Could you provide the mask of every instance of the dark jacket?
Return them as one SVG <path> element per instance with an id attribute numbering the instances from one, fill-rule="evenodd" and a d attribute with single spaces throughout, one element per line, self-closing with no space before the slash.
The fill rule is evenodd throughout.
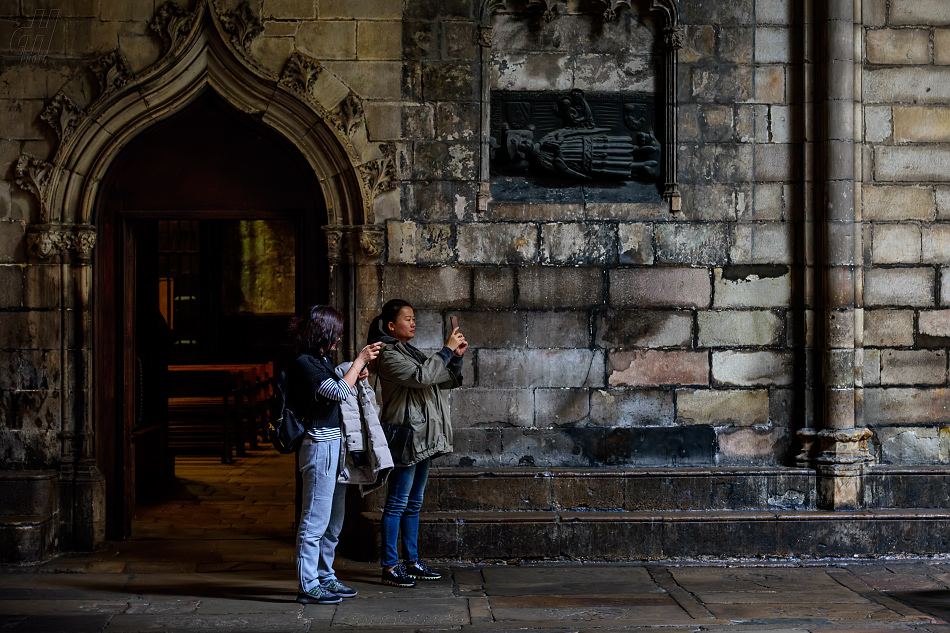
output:
<path id="1" fill-rule="evenodd" d="M 342 416 L 340 403 L 329 399 L 316 392 L 318 386 L 328 378 L 338 379 L 335 369 L 327 358 L 303 354 L 297 358 L 289 373 L 289 407 L 303 421 L 308 429 L 331 428 L 342 428 Z"/>

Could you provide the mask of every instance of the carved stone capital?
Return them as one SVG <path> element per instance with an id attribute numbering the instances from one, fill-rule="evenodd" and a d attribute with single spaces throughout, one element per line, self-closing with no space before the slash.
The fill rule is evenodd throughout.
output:
<path id="1" fill-rule="evenodd" d="M 479 25 L 475 32 L 475 40 L 478 45 L 484 48 L 491 48 L 493 44 L 493 26 Z"/>
<path id="2" fill-rule="evenodd" d="M 184 8 L 172 1 L 168 0 L 157 8 L 148 28 L 163 41 L 163 55 L 171 52 L 190 30 L 194 15 L 187 12 Z"/>
<path id="3" fill-rule="evenodd" d="M 383 192 L 395 189 L 397 185 L 396 154 L 395 147 L 391 144 L 384 144 L 380 146 L 383 156 L 380 158 L 361 165 L 359 169 L 372 199 L 374 199 Z"/>
<path id="4" fill-rule="evenodd" d="M 61 142 L 71 134 L 85 116 L 85 112 L 60 90 L 52 99 L 41 114 L 40 118 L 54 130 Z"/>
<path id="5" fill-rule="evenodd" d="M 682 29 L 678 27 L 673 27 L 664 30 L 664 43 L 667 49 L 677 51 L 683 48 L 685 44 L 684 34 Z"/>
<path id="6" fill-rule="evenodd" d="M 53 259 L 75 261 L 86 263 L 91 259 L 97 236 L 95 227 L 90 225 L 45 224 L 31 226 L 26 237 L 31 253 L 41 260 Z"/>
<path id="7" fill-rule="evenodd" d="M 288 87 L 292 90 L 308 97 L 312 96 L 312 90 L 319 74 L 323 71 L 323 67 L 317 60 L 297 51 L 294 51 L 284 68 L 280 77 L 280 83 Z"/>
<path id="8" fill-rule="evenodd" d="M 125 85 L 132 79 L 133 73 L 127 61 L 117 48 L 93 61 L 89 68 L 95 76 L 98 82 L 100 90 L 99 97 Z"/>
<path id="9" fill-rule="evenodd" d="M 557 16 L 557 4 L 565 0 L 529 0 L 527 7 L 530 8 L 536 8 L 540 10 L 540 16 L 542 21 L 546 23 L 552 22 Z"/>
<path id="10" fill-rule="evenodd" d="M 603 15 L 605 21 L 609 22 L 616 19 L 621 9 L 625 7 L 629 10 L 632 9 L 630 0 L 599 0 L 600 3 L 606 5 Z"/>
<path id="11" fill-rule="evenodd" d="M 329 115 L 330 119 L 334 124 L 345 136 L 351 136 L 354 132 L 365 119 L 365 114 L 362 101 L 352 90 Z"/>
<path id="12" fill-rule="evenodd" d="M 42 159 L 28 154 L 22 154 L 19 158 L 15 168 L 16 182 L 20 188 L 31 193 L 38 201 L 44 222 L 48 217 L 46 202 L 50 175 L 53 169 L 53 165 Z"/>
<path id="13" fill-rule="evenodd" d="M 855 428 L 853 429 L 830 429 L 819 431 L 817 437 L 821 446 L 821 450 L 816 460 L 819 468 L 826 467 L 836 468 L 847 467 L 871 463 L 875 460 L 869 449 L 868 440 L 874 435 L 870 428 Z"/>
<path id="14" fill-rule="evenodd" d="M 246 0 L 234 10 L 218 14 L 224 30 L 230 35 L 231 43 L 237 48 L 246 52 L 252 40 L 263 32 L 263 25 L 254 13 Z"/>
<path id="15" fill-rule="evenodd" d="M 338 263 L 343 260 L 345 239 L 345 233 L 342 229 L 334 227 L 323 227 L 326 234 L 328 259 L 332 263 Z"/>
<path id="16" fill-rule="evenodd" d="M 382 257 L 385 251 L 385 229 L 381 227 L 372 225 L 367 225 L 359 228 L 359 250 L 361 255 L 365 258 L 372 260 L 376 260 Z"/>

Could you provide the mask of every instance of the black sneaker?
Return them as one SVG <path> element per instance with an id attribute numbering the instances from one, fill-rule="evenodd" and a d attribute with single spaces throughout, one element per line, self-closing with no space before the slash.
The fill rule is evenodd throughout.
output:
<path id="1" fill-rule="evenodd" d="M 357 590 L 348 587 L 342 584 L 338 579 L 334 578 L 332 579 L 321 583 L 322 587 L 326 590 L 344 598 L 354 597 L 358 594 Z"/>
<path id="2" fill-rule="evenodd" d="M 342 602 L 342 597 L 324 588 L 318 584 L 308 592 L 298 592 L 296 602 L 303 604 L 336 604 Z"/>
<path id="3" fill-rule="evenodd" d="M 442 575 L 429 569 L 421 560 L 414 563 L 410 563 L 405 566 L 407 574 L 410 578 L 417 580 L 433 581 L 441 579 Z"/>
<path id="4" fill-rule="evenodd" d="M 401 587 L 413 587 L 417 584 L 411 577 L 407 575 L 405 566 L 400 564 L 391 570 L 382 569 L 382 583 L 386 585 Z"/>

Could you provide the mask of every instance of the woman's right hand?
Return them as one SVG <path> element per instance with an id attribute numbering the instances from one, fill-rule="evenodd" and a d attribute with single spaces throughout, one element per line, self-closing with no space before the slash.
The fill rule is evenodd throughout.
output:
<path id="1" fill-rule="evenodd" d="M 378 356 L 382 347 L 382 342 L 378 342 L 366 346 L 360 351 L 355 362 L 361 367 L 373 360 Z"/>

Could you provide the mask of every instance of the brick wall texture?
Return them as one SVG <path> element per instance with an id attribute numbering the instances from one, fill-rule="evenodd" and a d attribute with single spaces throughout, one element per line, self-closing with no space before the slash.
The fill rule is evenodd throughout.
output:
<path id="1" fill-rule="evenodd" d="M 248 52 L 263 67 L 278 73 L 295 49 L 313 56 L 363 99 L 369 141 L 393 143 L 398 153 L 399 190 L 376 201 L 374 222 L 386 226 L 386 256 L 378 277 L 382 291 L 357 284 L 359 314 L 368 320 L 379 302 L 398 297 L 413 302 L 420 317 L 419 346 L 437 348 L 456 315 L 472 344 L 466 360 L 465 385 L 451 398 L 457 450 L 441 466 L 619 466 L 661 463 L 711 465 L 775 465 L 792 463 L 796 430 L 810 423 L 815 343 L 810 337 L 815 297 L 806 269 L 813 264 L 814 167 L 809 158 L 815 122 L 805 25 L 811 9 L 791 0 L 679 0 L 685 44 L 679 55 L 679 172 L 684 208 L 674 215 L 663 202 L 587 201 L 581 193 L 477 208 L 482 81 L 475 0 L 251 0 L 250 7 L 264 25 Z M 945 0 L 863 0 L 863 184 L 857 196 L 864 221 L 864 422 L 875 429 L 880 461 L 899 465 L 950 462 L 947 350 L 950 346 L 950 11 Z M 21 152 L 51 158 L 58 139 L 38 116 L 56 91 L 81 76 L 92 59 L 118 46 L 136 72 L 156 61 L 162 46 L 147 28 L 159 0 L 63 0 L 44 59 L 24 59 L 19 37 L 35 11 L 53 6 L 42 0 L 0 0 L 0 459 L 23 466 L 55 462 L 64 379 L 60 316 L 64 312 L 61 267 L 28 263 L 24 232 L 40 219 L 36 200 L 16 185 L 13 167 Z M 585 3 L 556 3 L 558 15 L 552 22 L 503 14 L 495 17 L 488 78 L 492 90 L 663 91 L 656 49 L 657 17 L 624 11 L 608 23 Z M 638 453 L 614 439 L 630 428 L 662 430 L 663 441 Z"/>

